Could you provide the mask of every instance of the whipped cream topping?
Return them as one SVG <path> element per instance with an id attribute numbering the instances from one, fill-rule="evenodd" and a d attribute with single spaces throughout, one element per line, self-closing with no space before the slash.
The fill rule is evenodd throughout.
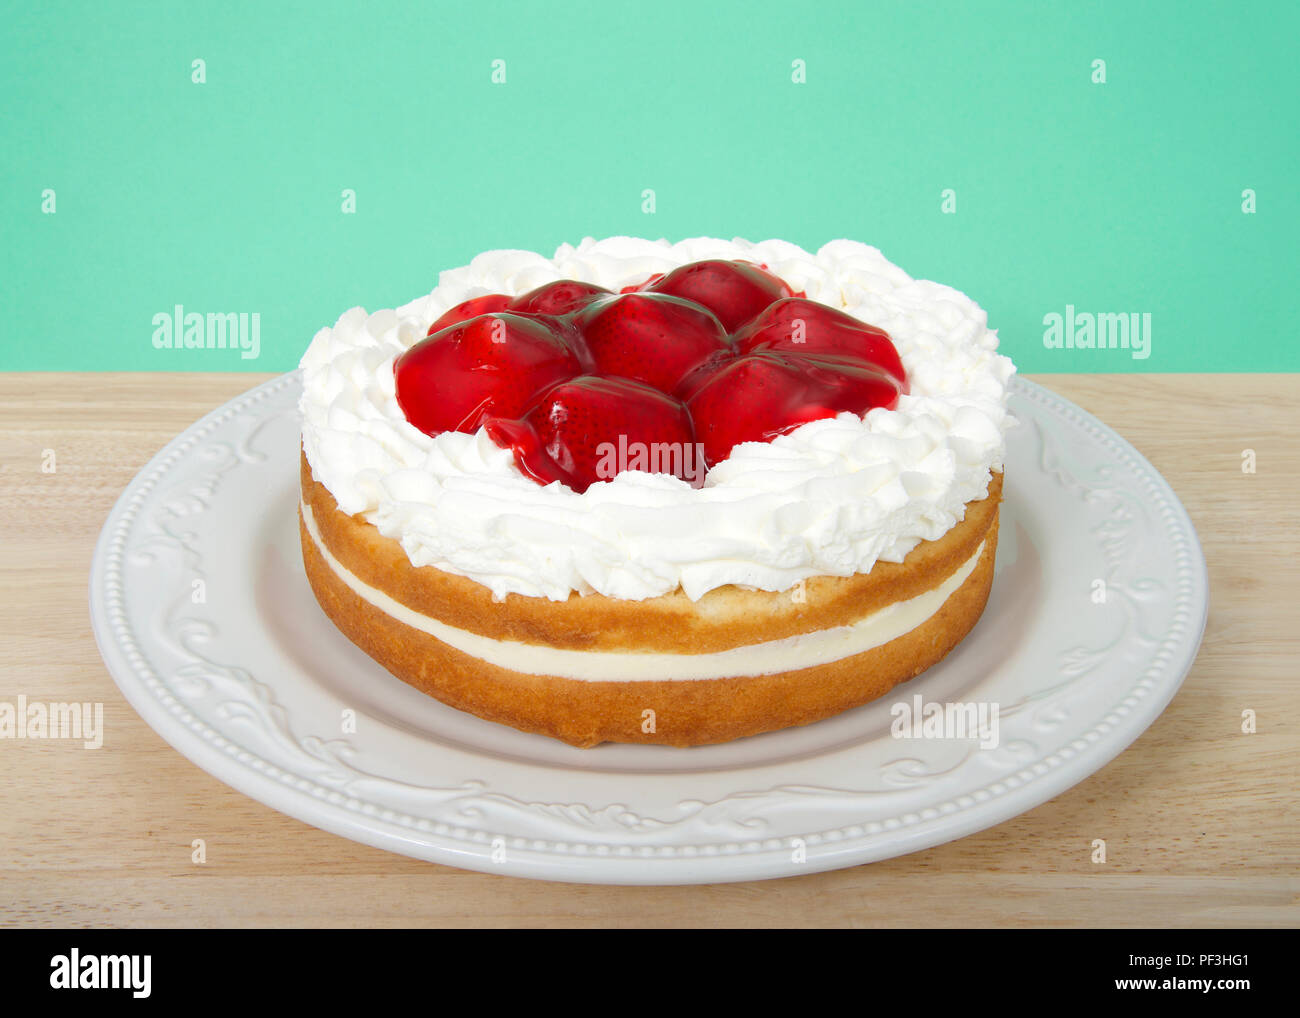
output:
<path id="1" fill-rule="evenodd" d="M 347 513 L 360 515 L 402 545 L 413 566 L 428 565 L 478 581 L 500 599 L 511 593 L 562 601 L 575 591 L 638 601 L 681 589 L 692 601 L 725 584 L 779 592 L 815 575 L 846 576 L 869 571 L 876 561 L 900 561 L 921 541 L 938 539 L 963 518 L 965 503 L 986 496 L 992 471 L 1003 468 L 1006 431 L 1015 424 L 1006 409 L 1007 384 L 1014 371 L 977 303 L 948 286 L 912 278 L 869 245 L 834 240 L 813 254 L 787 242 L 697 238 L 676 243 L 617 237 L 561 246 L 554 257 L 514 250 L 486 252 L 464 267 L 443 272 L 433 292 L 395 310 L 348 310 L 333 327 L 319 330 L 303 358 L 303 447 L 315 475 Z M 766 443 L 742 443 L 695 488 L 673 476 L 628 470 L 579 494 L 558 482 L 543 487 L 519 472 L 511 451 L 496 445 L 482 432 L 426 435 L 407 422 L 395 398 L 394 362 L 446 310 L 471 297 L 492 293 L 519 294 L 547 282 L 570 277 L 615 289 L 708 257 L 761 262 L 795 289 L 889 332 L 907 372 L 910 389 L 894 410 L 878 409 L 812 422 Z"/>

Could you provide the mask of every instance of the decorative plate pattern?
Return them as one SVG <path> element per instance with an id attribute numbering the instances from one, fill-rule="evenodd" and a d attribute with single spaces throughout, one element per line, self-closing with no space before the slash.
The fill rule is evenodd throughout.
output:
<path id="1" fill-rule="evenodd" d="M 106 663 L 124 694 L 147 722 L 189 759 L 242 792 L 316 826 L 386 849 L 461 867 L 547 879 L 617 883 L 691 883 L 758 879 L 843 867 L 933 846 L 1001 822 L 1059 794 L 1103 766 L 1137 737 L 1170 701 L 1195 657 L 1208 607 L 1205 562 L 1191 522 L 1168 485 L 1131 445 L 1082 410 L 1023 378 L 1013 382 L 1012 409 L 1022 424 L 1010 435 L 997 572 L 988 607 L 976 628 L 947 660 L 881 700 L 818 724 L 711 747 L 605 746 L 586 751 L 498 726 L 450 709 L 395 680 L 337 632 L 317 606 L 301 568 L 296 523 L 300 380 L 295 372 L 266 383 L 205 417 L 166 446 L 128 487 L 110 514 L 96 549 L 90 591 L 93 627 Z M 999 722 L 980 737 L 902 738 L 894 734 L 895 711 L 921 703 L 995 705 Z"/>

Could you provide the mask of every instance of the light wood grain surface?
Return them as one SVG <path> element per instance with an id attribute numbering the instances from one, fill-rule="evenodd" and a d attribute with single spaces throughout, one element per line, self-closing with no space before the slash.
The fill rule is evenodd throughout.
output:
<path id="1" fill-rule="evenodd" d="M 1107 767 L 1045 805 L 983 833 L 912 855 L 841 871 L 753 883 L 661 888 L 564 885 L 457 870 L 386 853 L 313 828 L 230 789 L 169 748 L 122 698 L 96 651 L 87 611 L 88 572 L 95 538 L 115 498 L 160 446 L 203 414 L 263 380 L 255 375 L 0 374 L 0 700 L 103 701 L 108 739 L 92 752 L 71 741 L 0 740 L 0 922 L 7 925 L 648 926 L 1100 925 L 1105 926 L 1300 926 L 1300 675 L 1300 441 L 1300 380 L 1295 376 L 1046 376 L 1036 379 L 1097 415 L 1131 440 L 1172 483 L 1197 526 L 1210 567 L 1211 610 L 1203 648 L 1180 694 L 1145 734 Z M 207 841 L 207 863 L 190 862 L 194 838 Z M 1108 843 L 1106 864 L 1090 861 L 1095 837 Z M 1239 731 L 1246 708 L 1258 715 L 1256 735 Z M 1256 450 L 1257 473 L 1242 473 L 1242 451 Z M 40 471 L 46 449 L 56 451 L 56 473 Z"/>

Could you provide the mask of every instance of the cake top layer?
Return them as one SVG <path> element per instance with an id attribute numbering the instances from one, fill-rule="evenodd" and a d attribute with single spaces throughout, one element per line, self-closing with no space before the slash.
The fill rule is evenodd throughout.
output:
<path id="1" fill-rule="evenodd" d="M 872 247 L 840 239 L 813 254 L 787 242 L 699 238 L 675 243 L 618 237 L 561 246 L 553 259 L 524 251 L 494 251 L 478 256 L 466 267 L 443 272 L 435 291 L 400 308 L 369 314 L 357 307 L 317 334 L 304 357 L 303 438 L 308 462 L 345 512 L 358 513 L 401 543 L 413 565 L 431 565 L 484 583 L 498 599 L 510 593 L 562 600 L 575 591 L 636 600 L 681 590 L 692 599 L 727 584 L 782 591 L 811 576 L 866 573 L 877 560 L 900 561 L 919 541 L 939 538 L 961 518 L 966 502 L 986 495 L 991 471 L 1002 468 L 1005 432 L 1013 423 L 1006 410 L 1006 385 L 1014 370 L 977 304 L 948 286 L 912 279 Z M 393 364 L 446 310 L 469 298 L 490 293 L 521 294 L 547 282 L 569 277 L 616 290 L 688 263 L 714 257 L 763 263 L 796 290 L 890 333 L 911 384 L 895 407 L 815 421 L 770 441 L 741 443 L 695 487 L 678 477 L 629 469 L 580 493 L 558 482 L 543 487 L 521 473 L 512 454 L 482 432 L 426 435 L 407 421 L 396 400 Z"/>

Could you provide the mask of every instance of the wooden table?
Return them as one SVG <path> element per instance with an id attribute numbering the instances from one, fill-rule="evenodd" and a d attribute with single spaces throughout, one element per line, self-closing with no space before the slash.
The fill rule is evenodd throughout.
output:
<path id="1" fill-rule="evenodd" d="M 1204 646 L 1180 694 L 1149 730 L 1110 765 L 1049 803 L 993 829 L 916 854 L 841 871 L 753 883 L 661 888 L 563 885 L 457 870 L 386 853 L 307 826 L 225 786 L 170 748 L 126 704 L 99 657 L 88 623 L 87 584 L 93 545 L 111 504 L 152 453 L 202 414 L 262 380 L 257 375 L 0 374 L 0 580 L 2 700 L 103 701 L 108 739 L 98 752 L 65 740 L 0 740 L 0 921 L 7 925 L 646 926 L 1088 925 L 1115 926 L 1299 926 L 1300 622 L 1300 444 L 1296 376 L 1059 375 L 1037 379 L 1114 425 L 1148 457 L 1179 493 L 1199 530 L 1210 568 L 1211 608 Z M 1094 838 L 1108 842 L 1105 865 L 1090 861 Z M 1242 734 L 1242 711 L 1256 711 L 1258 732 Z M 195 838 L 207 841 L 206 864 L 190 861 Z M 1254 449 L 1258 472 L 1242 473 L 1242 453 Z M 55 473 L 41 472 L 44 450 L 55 450 Z"/>

